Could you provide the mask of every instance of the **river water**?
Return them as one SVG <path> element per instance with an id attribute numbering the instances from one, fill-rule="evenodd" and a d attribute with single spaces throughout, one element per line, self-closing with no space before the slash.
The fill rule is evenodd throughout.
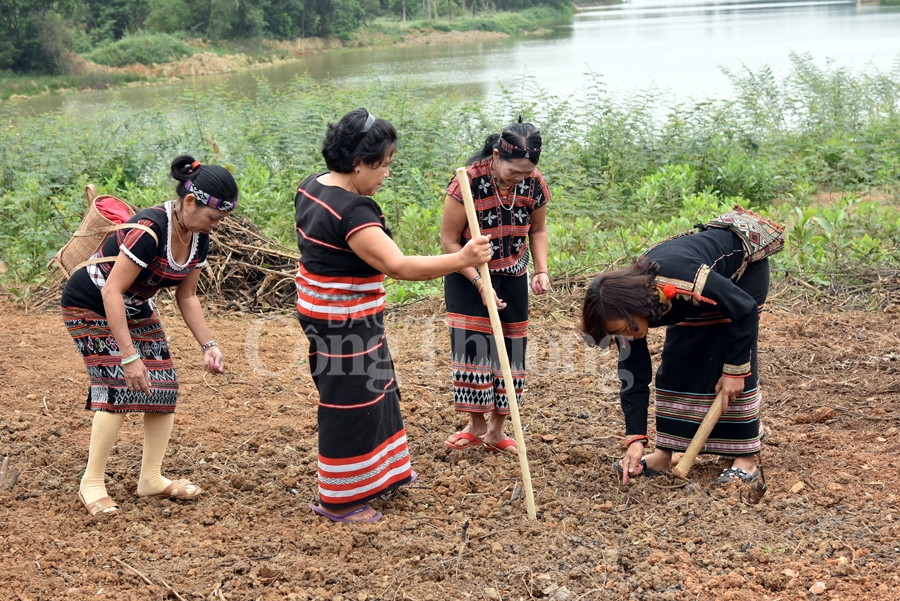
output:
<path id="1" fill-rule="evenodd" d="M 179 94 L 186 87 L 205 89 L 219 86 L 253 96 L 259 75 L 277 85 L 305 73 L 313 78 L 362 83 L 370 80 L 415 78 L 438 90 L 456 89 L 469 98 L 488 98 L 503 87 L 519 91 L 537 85 L 561 97 L 575 94 L 597 80 L 611 93 L 627 93 L 657 88 L 683 99 L 730 96 L 731 89 L 722 67 L 734 70 L 768 65 L 777 74 L 788 71 L 790 53 L 809 53 L 819 65 L 829 61 L 859 69 L 871 64 L 881 69 L 900 68 L 900 8 L 857 6 L 855 0 L 762 1 L 632 0 L 622 5 L 584 8 L 570 23 L 557 26 L 547 35 L 486 42 L 349 50 L 310 56 L 279 65 L 234 73 L 190 78 L 182 83 L 31 98 L 0 103 L 0 115 L 15 117 L 67 108 L 86 111 L 99 110 L 116 98 L 140 109 Z"/>

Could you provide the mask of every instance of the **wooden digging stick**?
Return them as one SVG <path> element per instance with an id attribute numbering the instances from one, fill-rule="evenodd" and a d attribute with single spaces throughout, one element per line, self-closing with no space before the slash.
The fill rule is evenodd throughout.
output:
<path id="1" fill-rule="evenodd" d="M 687 449 L 678 463 L 672 471 L 673 475 L 678 478 L 685 479 L 694 461 L 704 445 L 713 428 L 716 424 L 723 411 L 723 398 L 724 392 L 719 392 L 700 425 Z"/>
<path id="2" fill-rule="evenodd" d="M 536 512 L 530 472 L 527 457 L 524 436 L 522 429 L 515 392 L 515 383 L 512 376 L 501 324 L 496 304 L 490 296 L 487 306 L 499 360 L 501 365 L 518 450 L 518 454 L 526 497 L 527 509 L 527 514 L 530 519 L 536 519 Z M 458 168 L 456 172 L 464 202 L 468 222 L 472 237 L 480 236 L 480 230 L 467 173 L 465 168 Z M 480 274 L 487 288 L 493 290 L 488 264 L 484 263 L 480 268 Z"/>

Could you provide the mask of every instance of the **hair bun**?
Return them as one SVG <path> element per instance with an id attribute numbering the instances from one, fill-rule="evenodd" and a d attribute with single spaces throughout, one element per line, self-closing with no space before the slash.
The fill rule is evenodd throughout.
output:
<path id="1" fill-rule="evenodd" d="M 196 170 L 195 163 L 197 167 L 201 164 L 189 155 L 180 155 L 173 160 L 170 167 L 170 171 L 171 177 L 177 181 L 185 181 L 190 178 L 192 172 Z"/>

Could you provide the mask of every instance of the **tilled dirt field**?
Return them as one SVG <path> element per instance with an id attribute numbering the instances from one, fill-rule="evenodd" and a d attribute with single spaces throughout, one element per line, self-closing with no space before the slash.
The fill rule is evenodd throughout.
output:
<path id="1" fill-rule="evenodd" d="M 577 290 L 533 300 L 527 390 L 522 413 L 538 513 L 537 521 L 527 520 L 518 461 L 480 451 L 450 452 L 441 441 L 464 423 L 451 406 L 447 335 L 442 304 L 437 299 L 390 312 L 388 335 L 402 384 L 403 406 L 418 483 L 372 505 L 386 514 L 378 524 L 334 525 L 307 509 L 315 499 L 316 394 L 307 370 L 305 338 L 292 317 L 218 313 L 209 320 L 228 360 L 226 376 L 203 376 L 196 346 L 171 304 L 160 305 L 183 388 L 164 474 L 190 478 L 206 490 L 197 503 L 137 499 L 135 491 L 143 441 L 139 420 L 128 418 L 108 467 L 108 488 L 123 510 L 114 517 L 90 519 L 75 496 L 87 457 L 91 415 L 83 409 L 88 377 L 58 315 L 26 315 L 0 303 L 0 451 L 21 474 L 10 492 L 0 492 L 0 599 L 275 599 L 340 601 L 403 600 L 651 599 L 655 600 L 900 599 L 900 513 L 897 490 L 900 434 L 900 346 L 897 304 L 879 313 L 836 312 L 820 307 L 768 304 L 760 346 L 766 437 L 762 459 L 768 491 L 761 497 L 753 486 L 712 484 L 725 463 L 701 456 L 687 480 L 638 478 L 625 489 L 610 469 L 624 432 L 616 394 L 615 355 L 583 346 L 575 329 L 582 291 Z M 659 351 L 660 335 L 650 340 Z"/>

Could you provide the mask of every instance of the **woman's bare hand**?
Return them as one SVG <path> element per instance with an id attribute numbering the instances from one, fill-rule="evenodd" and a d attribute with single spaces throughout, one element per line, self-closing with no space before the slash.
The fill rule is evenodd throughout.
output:
<path id="1" fill-rule="evenodd" d="M 491 289 L 490 293 L 492 293 L 493 299 L 499 311 L 506 308 L 507 304 L 495 294 L 497 292 Z M 488 287 L 486 285 L 482 285 L 479 290 L 481 294 L 482 300 L 484 306 L 488 306 L 488 297 L 486 297 Z"/>
<path id="2" fill-rule="evenodd" d="M 492 250 L 489 236 L 481 235 L 467 242 L 459 252 L 461 257 L 465 262 L 465 267 L 479 267 L 489 262 L 492 256 Z"/>

